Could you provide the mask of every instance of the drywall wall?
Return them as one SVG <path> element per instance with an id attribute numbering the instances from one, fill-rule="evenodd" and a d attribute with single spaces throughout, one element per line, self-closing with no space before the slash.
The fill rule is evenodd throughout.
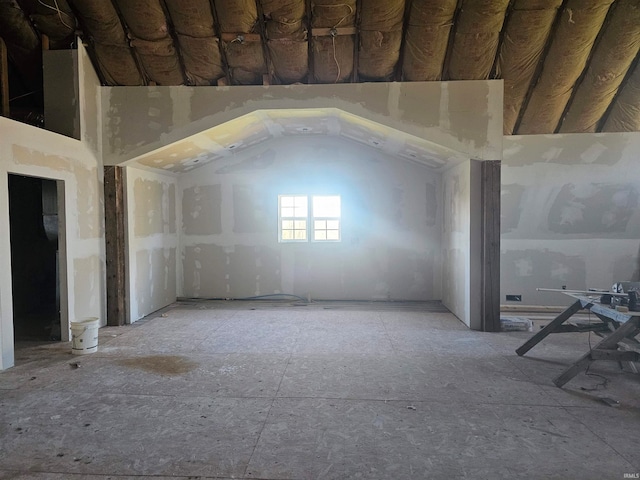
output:
<path id="1" fill-rule="evenodd" d="M 76 139 L 80 139 L 80 123 L 78 81 L 78 50 L 43 50 L 42 55 L 43 64 L 45 129 Z"/>
<path id="2" fill-rule="evenodd" d="M 181 238 L 182 265 L 180 295 L 188 297 L 240 298 L 283 293 L 318 299 L 402 300 L 433 300 L 441 297 L 441 238 L 440 173 L 427 167 L 390 157 L 375 149 L 361 146 L 340 138 L 318 135 L 314 136 L 281 138 L 262 143 L 233 157 L 200 167 L 179 177 L 179 196 L 182 205 Z M 342 200 L 342 241 L 338 243 L 278 243 L 278 194 L 340 195 Z"/>
<path id="3" fill-rule="evenodd" d="M 442 282 L 442 303 L 471 329 L 479 330 L 482 328 L 481 317 L 481 181 L 480 161 L 469 160 L 447 170 L 443 174 L 443 201 L 442 258 L 443 265 Z"/>
<path id="4" fill-rule="evenodd" d="M 59 180 L 63 186 L 59 189 L 58 196 L 61 225 L 66 225 L 66 229 L 61 229 L 59 241 L 61 270 L 61 327 L 63 341 L 70 338 L 69 321 L 90 317 L 99 317 L 105 325 L 104 260 L 102 185 L 102 170 L 92 153 L 79 141 L 0 117 L 0 231 L 0 370 L 13 365 L 13 316 L 11 286 L 11 269 L 21 267 L 11 265 L 8 193 L 8 177 L 9 173 Z"/>
<path id="5" fill-rule="evenodd" d="M 640 239 L 640 170 L 637 165 L 640 148 L 640 133 L 607 133 L 603 134 L 581 134 L 520 136 L 506 137 L 502 172 L 501 301 L 506 304 L 506 294 L 522 295 L 522 304 L 541 305 L 566 305 L 569 300 L 562 294 L 536 292 L 536 287 L 577 289 L 594 288 L 609 289 L 613 282 L 630 280 L 638 268 Z"/>
<path id="6" fill-rule="evenodd" d="M 281 109 L 334 108 L 464 153 L 467 158 L 496 160 L 502 158 L 502 80 L 486 81 L 377 83 L 326 85 L 298 85 L 211 87 L 107 87 L 101 88 L 103 119 L 103 148 L 105 165 L 115 165 L 258 110 Z"/>
<path id="7" fill-rule="evenodd" d="M 176 207 L 177 177 L 131 167 L 127 167 L 126 171 L 127 259 L 128 297 L 128 322 L 133 322 L 171 303 L 176 300 L 177 258 L 178 243 Z"/>

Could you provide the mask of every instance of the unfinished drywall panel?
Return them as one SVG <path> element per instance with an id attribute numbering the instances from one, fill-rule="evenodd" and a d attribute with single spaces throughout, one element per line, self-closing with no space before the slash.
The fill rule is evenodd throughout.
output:
<path id="1" fill-rule="evenodd" d="M 91 150 L 97 158 L 101 158 L 102 154 L 102 116 L 101 83 L 94 69 L 86 49 L 82 43 L 78 43 L 77 52 L 78 89 L 79 91 L 78 102 L 80 125 L 80 138 Z"/>
<path id="2" fill-rule="evenodd" d="M 78 50 L 43 50 L 42 54 L 43 66 L 43 77 L 45 125 L 45 129 L 76 139 L 80 139 L 80 122 L 78 82 Z"/>
<path id="3" fill-rule="evenodd" d="M 522 305 L 564 305 L 568 302 L 564 295 L 537 292 L 536 287 L 577 289 L 596 288 L 608 290 L 614 282 L 632 280 L 638 267 L 640 239 L 640 173 L 637 168 L 637 153 L 640 149 L 640 133 L 609 133 L 605 134 L 573 134 L 506 137 L 502 174 L 501 299 L 506 304 L 506 295 L 522 295 Z"/>
<path id="4" fill-rule="evenodd" d="M 443 219 L 442 240 L 442 301 L 445 306 L 470 328 L 476 330 L 482 330 L 481 311 L 481 185 L 480 162 L 469 160 L 447 170 L 443 173 L 442 186 Z"/>
<path id="5" fill-rule="evenodd" d="M 378 83 L 327 85 L 295 85 L 216 87 L 107 87 L 101 88 L 104 116 L 103 135 L 104 161 L 106 165 L 115 165 L 258 110 L 283 109 L 335 108 L 461 152 L 471 158 L 496 160 L 502 157 L 502 80 L 487 81 Z"/>
<path id="6" fill-rule="evenodd" d="M 177 180 L 175 176 L 162 174 L 127 166 L 126 171 L 127 250 L 128 292 L 128 321 L 131 323 L 175 301 L 176 297 L 178 236 L 176 226 L 178 216 L 177 207 Z"/>
<path id="7" fill-rule="evenodd" d="M 59 237 L 60 252 L 61 314 L 62 340 L 70 339 L 69 322 L 83 317 L 98 317 L 105 324 L 104 259 L 103 205 L 101 201 L 102 181 L 101 169 L 97 168 L 98 163 L 91 150 L 79 141 L 0 117 L 0 130 L 4 133 L 0 138 L 0 370 L 12 366 L 14 361 L 13 346 L 13 314 L 11 284 L 11 269 L 20 267 L 11 265 L 7 174 L 14 174 L 59 180 L 62 187 L 58 193 L 60 217 L 66 227 Z"/>
<path id="8" fill-rule="evenodd" d="M 314 299 L 391 300 L 440 300 L 441 236 L 440 173 L 432 168 L 389 156 L 376 149 L 362 146 L 337 137 L 313 136 L 302 137 L 290 136 L 270 141 L 179 175 L 179 201 L 182 205 L 181 251 L 183 280 L 180 290 L 182 296 L 204 298 L 242 298 L 260 295 L 293 294 Z M 278 195 L 341 195 L 341 242 L 278 243 Z"/>

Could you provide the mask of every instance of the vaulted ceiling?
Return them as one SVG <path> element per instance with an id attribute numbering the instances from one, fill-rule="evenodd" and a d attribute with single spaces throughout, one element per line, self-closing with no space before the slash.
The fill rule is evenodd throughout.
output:
<path id="1" fill-rule="evenodd" d="M 640 131 L 640 0 L 13 0 L 0 0 L 0 37 L 5 41 L 9 62 L 11 107 L 18 110 L 23 99 L 37 98 L 42 89 L 41 48 L 73 48 L 76 33 L 87 46 L 101 81 L 106 85 L 256 85 L 269 84 L 504 79 L 504 134 L 548 134 L 560 132 Z"/>

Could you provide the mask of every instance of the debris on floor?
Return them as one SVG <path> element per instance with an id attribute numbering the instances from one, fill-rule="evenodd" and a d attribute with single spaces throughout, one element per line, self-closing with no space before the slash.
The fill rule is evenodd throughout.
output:
<path id="1" fill-rule="evenodd" d="M 530 319 L 523 317 L 516 317 L 506 316 L 500 318 L 501 331 L 504 332 L 518 331 L 527 332 L 533 332 L 533 323 Z"/>

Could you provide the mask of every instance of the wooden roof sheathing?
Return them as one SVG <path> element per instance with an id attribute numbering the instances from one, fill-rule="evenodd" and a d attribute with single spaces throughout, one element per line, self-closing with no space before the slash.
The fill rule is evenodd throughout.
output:
<path id="1" fill-rule="evenodd" d="M 214 26 L 214 20 L 209 0 L 164 0 L 171 18 L 178 42 L 188 82 L 192 85 L 209 85 L 214 84 L 216 80 L 224 76 L 218 38 Z"/>
<path id="2" fill-rule="evenodd" d="M 563 10 L 552 42 L 548 52 L 538 81 L 535 85 L 518 129 L 518 134 L 541 134 L 555 131 L 561 119 L 564 110 L 571 96 L 574 85 L 582 73 L 589 57 L 591 50 L 613 0 L 568 0 Z"/>
<path id="3" fill-rule="evenodd" d="M 450 62 L 448 68 L 448 77 L 453 80 L 481 80 L 488 79 L 492 70 L 500 38 L 500 34 L 509 0 L 464 0 L 458 16 L 453 42 Z"/>
<path id="4" fill-rule="evenodd" d="M 633 61 L 640 50 L 640 31 L 637 27 L 640 23 L 640 0 L 619 0 L 612 7 L 613 11 L 606 27 L 592 54 L 590 64 L 582 81 L 577 88 L 563 122 L 559 132 L 595 132 L 599 122 L 610 104 Z"/>
<path id="5" fill-rule="evenodd" d="M 390 81 L 392 78 L 400 53 L 405 5 L 405 0 L 362 0 L 362 9 L 360 25 L 360 39 L 358 65 L 358 74 L 364 80 Z"/>
<path id="6" fill-rule="evenodd" d="M 505 26 L 503 40 L 498 55 L 496 67 L 497 75 L 504 79 L 504 105 L 503 128 L 506 135 L 512 134 L 521 108 L 540 60 L 562 0 L 542 0 L 535 2 L 521 0 L 514 3 L 508 22 Z"/>
<path id="7" fill-rule="evenodd" d="M 450 33 L 453 23 L 453 18 L 457 4 L 457 0 L 412 0 L 408 25 L 406 30 L 403 63 L 402 67 L 403 79 L 410 81 L 437 81 L 441 79 L 444 62 Z"/>
<path id="8" fill-rule="evenodd" d="M 640 61 L 636 61 L 634 70 L 628 78 L 624 86 L 617 97 L 602 130 L 606 132 L 640 131 Z"/>
<path id="9" fill-rule="evenodd" d="M 134 58 L 124 29 L 117 12 L 112 2 L 106 2 L 98 0 L 73 0 L 73 4 L 83 27 L 86 31 L 88 39 L 98 65 L 98 71 L 107 85 L 143 85 L 145 81 Z"/>

